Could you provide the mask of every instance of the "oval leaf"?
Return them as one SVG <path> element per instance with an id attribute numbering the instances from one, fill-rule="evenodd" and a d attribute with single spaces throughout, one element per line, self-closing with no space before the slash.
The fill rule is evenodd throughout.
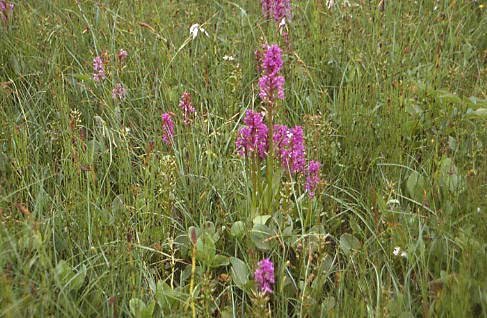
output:
<path id="1" fill-rule="evenodd" d="M 249 280 L 249 275 L 250 273 L 247 264 L 241 260 L 235 257 L 231 257 L 230 259 L 230 263 L 232 264 L 231 272 L 233 281 L 239 288 L 244 289 Z"/>
<path id="2" fill-rule="evenodd" d="M 346 255 L 350 255 L 351 251 L 353 250 L 357 250 L 361 247 L 361 242 L 355 237 L 352 234 L 346 233 L 340 237 L 340 246 Z"/>

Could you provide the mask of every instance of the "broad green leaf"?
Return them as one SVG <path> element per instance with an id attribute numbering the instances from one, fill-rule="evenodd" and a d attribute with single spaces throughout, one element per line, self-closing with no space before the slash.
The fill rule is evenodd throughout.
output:
<path id="1" fill-rule="evenodd" d="M 333 269 L 334 263 L 333 256 L 332 258 L 329 254 L 325 254 L 325 255 L 321 264 L 320 269 L 320 273 L 324 275 L 328 275 Z"/>
<path id="2" fill-rule="evenodd" d="M 155 306 L 155 302 L 154 300 L 150 300 L 152 301 L 147 305 L 145 310 L 142 313 L 142 318 L 152 318 Z"/>
<path id="3" fill-rule="evenodd" d="M 406 187 L 407 191 L 413 200 L 417 201 L 418 202 L 422 202 L 423 200 L 423 195 L 425 188 L 425 182 L 424 177 L 414 170 L 409 176 L 406 183 Z"/>
<path id="4" fill-rule="evenodd" d="M 250 273 L 247 264 L 241 260 L 235 257 L 230 257 L 230 262 L 232 265 L 231 271 L 232 275 L 232 279 L 233 281 L 239 288 L 244 289 L 249 280 L 249 275 Z"/>
<path id="5" fill-rule="evenodd" d="M 478 106 L 487 106 L 487 99 L 479 99 L 478 97 L 472 96 L 468 98 L 468 101 L 472 104 Z"/>
<path id="6" fill-rule="evenodd" d="M 132 315 L 133 314 L 134 318 L 152 318 L 152 315 L 155 307 L 155 303 L 153 299 L 147 306 L 142 300 L 141 300 L 137 298 L 134 298 L 130 300 L 129 305 Z"/>
<path id="7" fill-rule="evenodd" d="M 292 236 L 293 232 L 293 227 L 292 225 L 285 227 L 282 233 L 283 237 L 287 237 Z"/>
<path id="8" fill-rule="evenodd" d="M 229 265 L 229 258 L 223 255 L 216 255 L 213 260 L 212 264 L 210 265 L 213 267 L 220 267 Z"/>
<path id="9" fill-rule="evenodd" d="M 147 305 L 141 300 L 137 298 L 132 298 L 129 303 L 130 311 L 135 318 L 152 318 L 152 314 L 154 311 L 155 303 L 153 300 Z"/>
<path id="10" fill-rule="evenodd" d="M 464 101 L 459 96 L 444 89 L 439 89 L 441 90 L 437 90 L 438 96 L 443 102 L 460 104 Z"/>
<path id="11" fill-rule="evenodd" d="M 63 287 L 68 284 L 68 283 L 74 274 L 72 268 L 68 265 L 66 261 L 62 260 L 57 264 L 57 265 L 55 269 L 56 277 L 58 281 L 61 285 L 61 287 Z"/>
<path id="12" fill-rule="evenodd" d="M 163 281 L 158 281 L 156 289 L 155 298 L 160 309 L 165 313 L 169 313 L 177 308 L 178 304 L 184 303 L 189 297 L 189 295 L 183 292 L 179 288 L 172 289 L 167 283 Z"/>
<path id="13" fill-rule="evenodd" d="M 66 288 L 75 291 L 81 288 L 84 282 L 86 275 L 86 268 L 83 264 L 78 272 L 75 272 L 69 265 L 66 261 L 62 260 L 56 265 L 55 272 L 56 278 L 59 283 L 61 288 Z"/>
<path id="14" fill-rule="evenodd" d="M 477 110 L 473 111 L 471 110 L 467 111 L 467 116 L 469 117 L 483 119 L 487 119 L 487 108 L 478 108 Z"/>
<path id="15" fill-rule="evenodd" d="M 271 229 L 265 225 L 259 224 L 255 224 L 252 230 L 251 235 L 251 239 L 257 248 L 264 250 L 267 250 L 271 248 L 271 244 L 270 239 L 272 235 L 271 233 Z"/>
<path id="16" fill-rule="evenodd" d="M 256 216 L 253 220 L 253 224 L 256 225 L 258 224 L 265 225 L 267 222 L 271 217 L 271 215 L 263 215 L 259 216 Z"/>
<path id="17" fill-rule="evenodd" d="M 75 291 L 80 289 L 84 283 L 87 272 L 86 267 L 85 265 L 82 265 L 71 281 L 70 287 Z"/>
<path id="18" fill-rule="evenodd" d="M 196 255 L 198 260 L 204 264 L 208 266 L 211 266 L 215 257 L 216 252 L 215 241 L 214 243 L 212 236 L 205 232 L 197 239 L 196 248 Z"/>
<path id="19" fill-rule="evenodd" d="M 230 233 L 232 237 L 237 238 L 242 238 L 245 233 L 245 226 L 243 222 L 241 221 L 237 221 L 232 225 Z"/>
<path id="20" fill-rule="evenodd" d="M 443 158 L 440 163 L 439 172 L 439 183 L 442 188 L 451 192 L 457 192 L 462 190 L 463 186 L 463 181 L 462 177 L 458 175 L 458 169 L 450 158 Z"/>
<path id="21" fill-rule="evenodd" d="M 204 226 L 204 230 L 212 236 L 216 233 L 216 228 L 213 222 L 206 222 L 206 224 Z"/>
<path id="22" fill-rule="evenodd" d="M 170 296 L 173 292 L 170 286 L 165 282 L 161 280 L 157 282 L 155 297 L 155 298 L 158 304 L 162 311 L 169 311 L 174 303 L 174 299 Z"/>
<path id="23" fill-rule="evenodd" d="M 115 216 L 117 216 L 125 210 L 125 208 L 122 197 L 119 195 L 117 195 L 112 202 L 111 206 L 112 214 Z"/>
<path id="24" fill-rule="evenodd" d="M 340 237 L 340 246 L 346 255 L 350 255 L 351 251 L 353 250 L 357 250 L 361 247 L 361 242 L 355 237 L 352 234 L 346 233 Z"/>
<path id="25" fill-rule="evenodd" d="M 139 318 L 140 316 L 141 311 L 146 307 L 145 303 L 141 300 L 137 298 L 132 298 L 129 302 L 129 307 L 131 312 L 135 318 Z"/>
<path id="26" fill-rule="evenodd" d="M 332 296 L 324 298 L 321 304 L 322 309 L 324 312 L 328 312 L 332 310 L 335 306 L 336 305 L 336 301 L 334 297 Z"/>

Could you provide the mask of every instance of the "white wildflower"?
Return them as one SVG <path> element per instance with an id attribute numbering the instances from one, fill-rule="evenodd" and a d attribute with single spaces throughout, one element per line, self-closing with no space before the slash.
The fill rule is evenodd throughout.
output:
<path id="1" fill-rule="evenodd" d="M 400 256 L 406 258 L 407 258 L 408 255 L 407 252 L 402 250 L 401 247 L 397 246 L 395 248 L 394 246 L 393 255 L 396 256 Z"/>
<path id="2" fill-rule="evenodd" d="M 234 61 L 237 59 L 233 56 L 225 55 L 223 58 L 223 60 L 228 61 Z"/>
<path id="3" fill-rule="evenodd" d="M 397 246 L 395 247 L 394 248 L 393 253 L 396 257 L 397 256 L 400 254 L 401 248 Z"/>
<path id="4" fill-rule="evenodd" d="M 400 201 L 396 199 L 391 199 L 389 200 L 388 200 L 386 204 L 389 206 L 390 205 L 399 205 L 400 203 Z"/>
<path id="5" fill-rule="evenodd" d="M 199 32 L 200 32 L 204 33 L 208 38 L 209 36 L 209 35 L 207 31 L 202 27 L 200 25 L 196 23 L 197 24 L 193 24 L 190 28 L 190 37 L 191 35 L 193 40 L 197 37 Z"/>
<path id="6" fill-rule="evenodd" d="M 326 5 L 329 11 L 331 9 L 335 6 L 335 1 L 333 0 L 328 0 Z"/>
<path id="7" fill-rule="evenodd" d="M 281 29 L 285 27 L 286 25 L 286 18 L 282 18 L 282 20 L 280 22 L 278 27 L 280 28 L 278 29 Z"/>

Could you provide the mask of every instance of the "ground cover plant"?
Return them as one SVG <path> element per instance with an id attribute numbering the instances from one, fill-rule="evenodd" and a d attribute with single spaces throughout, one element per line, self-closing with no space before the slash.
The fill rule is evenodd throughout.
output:
<path id="1" fill-rule="evenodd" d="M 487 10 L 485 1 L 289 0 L 188 0 L 134 1 L 95 0 L 6 1 L 0 3 L 0 317 L 487 317 Z"/>

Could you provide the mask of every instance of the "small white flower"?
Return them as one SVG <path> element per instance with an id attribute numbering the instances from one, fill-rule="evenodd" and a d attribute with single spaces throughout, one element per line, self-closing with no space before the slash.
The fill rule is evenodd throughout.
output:
<path id="1" fill-rule="evenodd" d="M 399 246 L 395 246 L 397 247 L 394 247 L 393 254 L 395 256 L 400 256 L 406 258 L 408 257 L 408 255 L 406 251 L 402 251 L 400 247 Z"/>
<path id="2" fill-rule="evenodd" d="M 335 4 L 335 1 L 333 0 L 328 0 L 326 5 L 328 9 L 329 10 L 333 8 Z"/>
<path id="3" fill-rule="evenodd" d="M 481 209 L 479 206 L 477 209 L 477 213 L 480 214 L 481 210 Z"/>
<path id="4" fill-rule="evenodd" d="M 281 29 L 285 27 L 286 25 L 286 18 L 282 18 L 282 19 L 279 24 L 279 29 Z"/>
<path id="5" fill-rule="evenodd" d="M 131 129 L 127 127 L 125 127 L 125 131 L 127 134 L 130 133 Z"/>
<path id="6" fill-rule="evenodd" d="M 191 35 L 193 40 L 197 37 L 199 32 L 200 32 L 204 33 L 208 38 L 209 36 L 209 35 L 207 31 L 198 24 L 196 23 L 197 24 L 193 24 L 190 28 L 190 37 Z"/>
<path id="7" fill-rule="evenodd" d="M 400 254 L 401 248 L 397 246 L 395 247 L 394 248 L 393 253 L 396 257 L 397 256 Z"/>
<path id="8" fill-rule="evenodd" d="M 399 205 L 400 203 L 400 201 L 396 199 L 391 199 L 385 204 L 390 205 Z"/>
<path id="9" fill-rule="evenodd" d="M 233 56 L 231 56 L 225 55 L 223 58 L 223 60 L 228 61 L 234 61 L 237 59 Z"/>

